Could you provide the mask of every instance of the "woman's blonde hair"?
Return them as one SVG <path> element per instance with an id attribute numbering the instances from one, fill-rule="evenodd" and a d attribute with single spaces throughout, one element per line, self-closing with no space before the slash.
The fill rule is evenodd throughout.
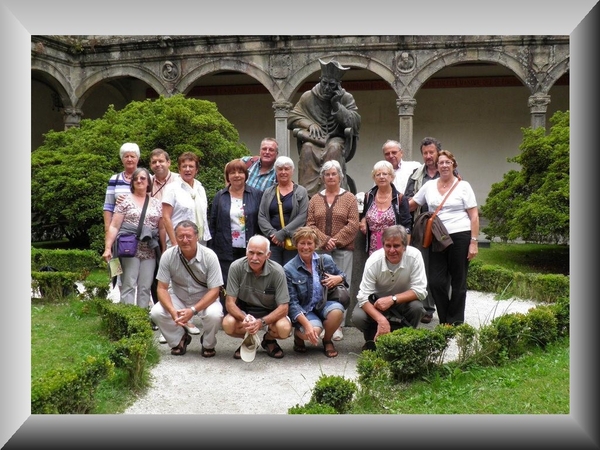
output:
<path id="1" fill-rule="evenodd" d="M 320 244 L 319 238 L 317 234 L 312 227 L 306 226 L 298 228 L 294 234 L 292 239 L 295 247 L 299 241 L 303 239 L 310 239 L 315 243 L 315 247 L 318 248 Z"/>

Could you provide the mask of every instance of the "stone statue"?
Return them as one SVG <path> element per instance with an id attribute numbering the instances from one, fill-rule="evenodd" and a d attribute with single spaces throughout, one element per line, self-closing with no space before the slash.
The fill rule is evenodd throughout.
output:
<path id="1" fill-rule="evenodd" d="M 354 98 L 341 87 L 341 77 L 350 68 L 341 66 L 338 62 L 332 59 L 327 63 L 319 59 L 321 67 L 321 75 L 319 83 L 310 90 L 302 94 L 301 98 L 291 111 L 288 120 L 288 129 L 293 130 L 293 134 L 298 140 L 299 157 L 298 172 L 298 182 L 307 189 L 310 197 L 322 189 L 322 181 L 320 177 L 320 170 L 323 163 L 329 160 L 336 159 L 339 163 L 345 176 L 342 182 L 342 187 L 355 193 L 355 187 L 351 178 L 346 175 L 346 163 L 354 156 L 361 120 Z"/>

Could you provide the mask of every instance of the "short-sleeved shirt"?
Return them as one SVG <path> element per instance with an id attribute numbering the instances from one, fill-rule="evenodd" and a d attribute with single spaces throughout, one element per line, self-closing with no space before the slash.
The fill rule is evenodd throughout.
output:
<path id="1" fill-rule="evenodd" d="M 161 256 L 158 272 L 156 277 L 158 281 L 169 284 L 169 292 L 172 293 L 184 303 L 196 302 L 205 295 L 206 291 L 215 287 L 219 287 L 223 285 L 223 279 L 217 255 L 214 251 L 202 245 L 198 244 L 195 257 L 188 263 L 197 278 L 207 284 L 207 288 L 197 283 L 188 272 L 180 258 L 180 250 L 178 246 L 168 248 Z"/>
<path id="2" fill-rule="evenodd" d="M 471 230 L 471 220 L 466 210 L 477 206 L 476 198 L 473 190 L 470 184 L 462 179 L 452 191 L 442 206 L 441 210 L 438 212 L 438 216 L 446 228 L 449 234 Z M 440 194 L 437 188 L 437 180 L 430 180 L 414 195 L 413 200 L 420 205 L 426 202 L 430 211 L 435 211 L 442 201 L 445 195 Z"/>
<path id="3" fill-rule="evenodd" d="M 117 197 L 123 194 L 130 194 L 131 192 L 130 182 L 125 179 L 122 171 L 121 173 L 115 174 L 110 177 L 105 194 L 105 198 L 103 208 L 104 211 L 114 212 Z"/>
<path id="4" fill-rule="evenodd" d="M 248 176 L 247 185 L 251 186 L 258 189 L 262 191 L 276 183 L 276 174 L 274 165 L 268 172 L 262 174 L 260 173 L 261 167 L 261 161 L 257 160 L 248 170 Z M 253 157 L 247 156 L 249 157 L 243 157 L 242 160 L 246 163 Z"/>
<path id="5" fill-rule="evenodd" d="M 262 307 L 271 310 L 275 310 L 279 305 L 288 304 L 290 300 L 285 272 L 282 266 L 274 261 L 267 259 L 260 276 L 255 276 L 248 263 L 248 258 L 244 257 L 234 261 L 231 265 L 229 270 L 226 290 L 227 294 L 237 298 L 251 305 Z"/>

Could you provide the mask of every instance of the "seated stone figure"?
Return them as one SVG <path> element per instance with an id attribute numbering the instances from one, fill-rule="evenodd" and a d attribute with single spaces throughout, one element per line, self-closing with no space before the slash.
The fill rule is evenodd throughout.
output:
<path id="1" fill-rule="evenodd" d="M 334 159 L 339 162 L 343 172 L 346 174 L 346 164 L 354 155 L 360 127 L 361 119 L 353 96 L 341 87 L 341 79 L 343 75 L 349 68 L 341 66 L 338 62 L 333 59 L 326 63 L 320 59 L 321 69 L 321 75 L 319 83 L 310 90 L 302 94 L 301 98 L 292 110 L 288 118 L 288 127 L 297 139 L 299 149 L 298 182 L 307 189 L 310 197 L 322 189 L 322 180 L 320 176 L 320 170 L 323 163 Z M 352 179 L 345 175 L 343 188 L 351 191 L 356 192 Z"/>

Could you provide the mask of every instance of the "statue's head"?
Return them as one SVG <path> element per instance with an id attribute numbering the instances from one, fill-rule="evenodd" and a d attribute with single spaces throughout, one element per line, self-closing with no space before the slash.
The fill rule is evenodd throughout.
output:
<path id="1" fill-rule="evenodd" d="M 348 67 L 344 67 L 340 65 L 340 63 L 333 59 L 332 59 L 327 63 L 320 59 L 319 60 L 321 67 L 321 77 L 335 80 L 340 81 L 345 72 L 351 68 Z"/>

